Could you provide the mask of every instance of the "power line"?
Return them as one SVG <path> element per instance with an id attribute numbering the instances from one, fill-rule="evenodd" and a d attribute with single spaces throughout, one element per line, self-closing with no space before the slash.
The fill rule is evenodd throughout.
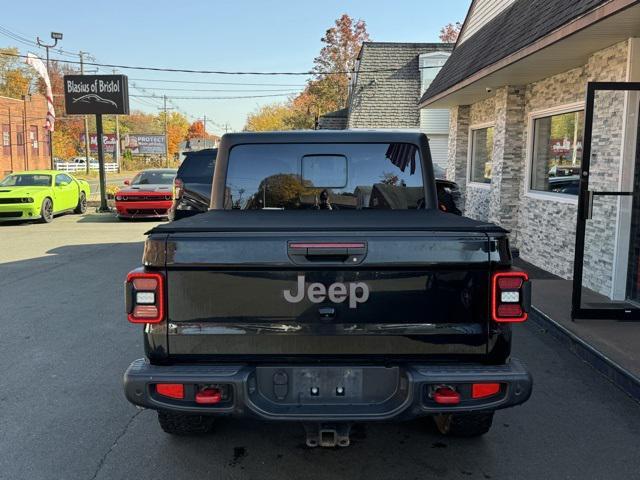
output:
<path id="1" fill-rule="evenodd" d="M 145 87 L 146 90 L 176 91 L 197 92 L 236 92 L 240 93 L 245 92 L 291 92 L 290 89 L 231 89 L 203 89 L 181 88 L 152 87 Z"/>
<path id="2" fill-rule="evenodd" d="M 253 86 L 271 86 L 294 87 L 305 87 L 307 84 L 292 84 L 270 83 L 254 83 L 232 82 L 221 82 L 199 81 L 187 80 L 165 79 L 152 79 L 132 78 L 128 79 L 131 80 L 149 82 L 177 83 L 184 84 L 196 84 L 219 85 Z"/>
<path id="3" fill-rule="evenodd" d="M 113 64 L 106 64 L 94 62 L 85 62 L 85 65 L 89 65 L 99 67 L 136 70 L 169 72 L 176 73 L 208 74 L 227 75 L 244 75 L 275 76 L 282 75 L 286 76 L 333 75 L 339 75 L 352 74 L 352 71 L 316 71 L 282 72 L 234 71 L 205 70 L 189 69 L 182 69 L 162 67 L 155 67 Z M 391 68 L 389 69 L 359 70 L 358 74 L 367 73 L 373 73 L 396 72 L 398 68 Z M 59 59 L 51 59 L 54 61 L 71 64 L 79 64 L 78 61 Z M 14 54 L 6 52 L 0 52 L 1 55 L 26 58 L 26 55 L 20 54 Z M 442 67 L 432 67 L 436 69 Z"/>
<path id="4" fill-rule="evenodd" d="M 166 97 L 174 100 L 212 100 L 235 99 L 245 99 L 258 98 L 277 97 L 288 96 L 299 92 L 289 92 L 289 93 L 262 95 L 236 96 L 220 96 L 214 97 L 186 96 L 182 96 Z M 158 98 L 157 96 L 131 95 L 129 97 L 138 98 Z"/>

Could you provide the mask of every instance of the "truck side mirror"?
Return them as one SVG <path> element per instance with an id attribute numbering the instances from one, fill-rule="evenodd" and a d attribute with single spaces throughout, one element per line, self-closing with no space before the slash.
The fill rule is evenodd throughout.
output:
<path id="1" fill-rule="evenodd" d="M 130 185 L 130 181 L 128 180 L 124 180 L 124 185 Z"/>

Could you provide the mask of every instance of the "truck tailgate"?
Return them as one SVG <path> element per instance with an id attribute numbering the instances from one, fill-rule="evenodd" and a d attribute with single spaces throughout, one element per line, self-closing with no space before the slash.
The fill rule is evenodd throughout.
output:
<path id="1" fill-rule="evenodd" d="M 166 246 L 167 301 L 168 307 L 168 352 L 170 356 L 229 357 L 248 359 L 252 356 L 328 356 L 385 357 L 482 355 L 487 353 L 489 281 L 492 244 L 489 236 L 482 232 L 371 231 L 310 233 L 300 232 L 228 232 L 179 232 L 168 235 Z"/>

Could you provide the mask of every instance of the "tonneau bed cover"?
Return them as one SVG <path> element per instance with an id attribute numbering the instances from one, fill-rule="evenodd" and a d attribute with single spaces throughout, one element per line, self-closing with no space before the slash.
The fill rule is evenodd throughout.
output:
<path id="1" fill-rule="evenodd" d="M 195 216 L 157 226 L 147 233 L 156 234 L 211 232 L 242 232 L 265 230 L 270 232 L 287 231 L 419 231 L 485 233 L 509 233 L 497 225 L 434 210 L 373 210 L 276 210 L 251 211 L 247 210 L 214 210 Z"/>

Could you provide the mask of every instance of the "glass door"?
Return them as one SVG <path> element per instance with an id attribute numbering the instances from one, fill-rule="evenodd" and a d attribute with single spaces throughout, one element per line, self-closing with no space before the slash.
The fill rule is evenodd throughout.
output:
<path id="1" fill-rule="evenodd" d="M 579 199 L 578 205 L 572 302 L 572 318 L 622 319 L 640 320 L 640 200 L 639 196 L 640 152 L 638 115 L 640 108 L 640 83 L 620 82 L 590 82 L 587 88 L 582 165 L 580 172 Z"/>

